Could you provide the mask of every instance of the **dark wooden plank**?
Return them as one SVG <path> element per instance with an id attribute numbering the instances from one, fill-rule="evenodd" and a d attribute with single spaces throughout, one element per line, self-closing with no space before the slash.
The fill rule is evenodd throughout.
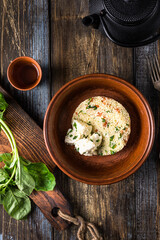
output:
<path id="1" fill-rule="evenodd" d="M 0 45 L 1 43 L 0 52 L 0 69 L 1 75 L 0 82 L 3 87 L 11 93 L 11 94 L 18 102 L 40 126 L 42 126 L 44 114 L 50 99 L 50 90 L 49 67 L 49 30 L 48 7 L 48 0 L 2 0 L 0 6 Z M 38 208 L 33 205 L 32 212 L 27 221 L 23 222 L 23 221 L 18 222 L 8 217 L 8 216 L 0 205 L 1 214 L 0 223 L 0 232 L 3 240 L 11 239 L 13 240 L 22 239 L 30 240 L 45 239 L 49 240 L 53 238 L 53 232 L 51 226 Z M 41 64 L 43 75 L 40 85 L 31 91 L 27 92 L 23 92 L 13 89 L 9 83 L 6 76 L 7 68 L 11 60 L 22 55 L 26 55 L 34 58 Z"/>
<path id="2" fill-rule="evenodd" d="M 156 143 L 148 159 L 142 166 L 135 174 L 135 187 L 136 209 L 136 226 L 135 230 L 136 232 L 137 240 L 150 239 L 159 239 L 159 210 L 157 205 L 159 200 L 158 182 L 157 160 L 158 154 L 156 150 Z M 134 65 L 135 67 L 135 77 L 136 87 L 142 92 L 149 102 L 153 111 L 156 123 L 156 138 L 157 140 L 159 125 L 158 120 L 159 104 L 158 91 L 154 89 L 152 82 L 150 78 L 149 73 L 147 66 L 146 56 L 148 55 L 151 56 L 157 52 L 159 46 L 156 41 L 155 43 L 139 48 L 135 49 L 134 53 L 135 53 Z"/>
<path id="3" fill-rule="evenodd" d="M 116 46 L 99 32 L 83 26 L 81 21 L 84 16 L 88 14 L 88 0 L 77 1 L 71 0 L 69 5 L 67 1 L 60 0 L 58 1 L 51 1 L 51 53 L 52 81 L 52 94 L 54 94 L 63 84 L 80 75 L 92 73 L 104 73 L 113 74 L 123 78 L 131 82 L 133 81 L 132 56 L 132 49 L 127 49 Z M 135 239 L 135 219 L 136 215 L 135 210 L 135 204 L 134 175 L 123 181 L 109 186 L 92 186 L 77 182 L 69 178 L 58 170 L 57 173 L 57 180 L 62 187 L 63 191 L 68 197 L 74 209 L 74 214 L 79 214 L 87 220 L 96 224 L 105 240 L 110 239 L 118 240 L 121 239 Z M 64 239 L 67 240 L 76 240 L 76 235 L 77 227 L 72 226 L 70 230 L 67 230 L 61 233 L 55 231 L 54 238 L 56 240 Z M 89 235 L 86 239 L 90 239 Z"/>

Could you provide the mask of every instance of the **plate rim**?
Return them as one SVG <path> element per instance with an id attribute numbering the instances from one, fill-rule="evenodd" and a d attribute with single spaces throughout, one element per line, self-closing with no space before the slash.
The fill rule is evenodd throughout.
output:
<path id="1" fill-rule="evenodd" d="M 113 75 L 96 73 L 95 74 L 91 74 L 83 75 L 72 80 L 63 85 L 55 94 L 52 98 L 47 108 L 44 119 L 43 127 L 43 131 L 45 143 L 47 150 L 48 151 L 50 156 L 53 161 L 60 169 L 62 171 L 68 176 L 75 180 L 88 184 L 97 185 L 103 185 L 112 184 L 123 180 L 131 175 L 137 171 L 145 161 L 149 155 L 152 149 L 154 143 L 155 135 L 155 123 L 154 116 L 152 110 L 148 101 L 139 90 L 130 83 L 121 78 L 117 77 Z M 89 179 L 80 176 L 75 175 L 69 168 L 69 172 L 60 165 L 53 156 L 50 149 L 50 145 L 48 137 L 47 124 L 49 116 L 49 113 L 52 105 L 56 100 L 59 95 L 66 89 L 78 81 L 93 77 L 91 78 L 101 78 L 108 79 L 108 78 L 113 80 L 119 82 L 128 87 L 139 97 L 143 104 L 147 112 L 149 120 L 150 126 L 150 136 L 146 150 L 138 163 L 129 171 L 121 175 L 114 178 L 99 180 L 93 178 Z"/>

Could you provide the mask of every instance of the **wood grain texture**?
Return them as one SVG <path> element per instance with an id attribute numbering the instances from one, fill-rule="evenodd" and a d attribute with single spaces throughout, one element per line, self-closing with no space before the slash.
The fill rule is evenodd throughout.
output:
<path id="1" fill-rule="evenodd" d="M 30 118 L 14 100 L 14 99 L 9 96 L 6 91 L 5 92 L 1 86 L 0 88 L 0 92 L 3 93 L 6 100 L 9 105 L 6 111 L 5 117 L 7 124 L 15 137 L 20 156 L 33 162 L 43 162 L 47 165 L 51 172 L 54 170 L 55 166 L 48 154 L 46 147 L 44 142 L 43 133 L 39 126 Z M 34 202 L 41 210 L 46 218 L 48 219 L 52 226 L 59 230 L 63 230 L 68 227 L 68 223 L 59 217 L 54 217 L 52 214 L 52 208 L 60 208 L 62 212 L 67 213 L 65 214 L 70 214 L 70 208 L 69 204 L 57 187 L 54 191 L 44 192 L 33 192 L 30 197 Z M 8 141 L 7 137 L 3 134 L 0 138 L 0 145 L 2 148 L 1 153 L 8 151 Z"/>
<path id="2" fill-rule="evenodd" d="M 159 239 L 159 199 L 158 182 L 159 184 L 158 177 L 158 153 L 155 145 L 149 157 L 142 167 L 135 173 L 135 190 L 136 196 L 135 194 L 136 204 L 136 228 L 137 240 L 150 239 Z M 149 75 L 149 71 L 147 67 L 146 57 L 147 55 L 151 56 L 158 52 L 158 46 L 157 42 L 134 50 L 135 56 L 134 62 L 135 70 L 135 77 L 136 87 L 142 92 L 149 102 L 152 108 L 154 115 L 156 123 L 156 138 L 158 142 L 159 126 L 158 120 L 159 106 L 159 99 L 158 95 L 159 95 L 158 91 L 154 89 L 152 82 Z"/>
<path id="3" fill-rule="evenodd" d="M 125 49 L 117 46 L 112 43 L 99 32 L 83 26 L 81 21 L 84 16 L 88 14 L 88 10 L 87 7 L 89 2 L 85 0 L 80 2 L 72 0 L 69 5 L 60 0 L 58 1 L 51 1 L 51 53 L 52 81 L 52 95 L 65 83 L 74 78 L 84 74 L 95 73 L 104 73 L 113 74 L 123 78 L 131 82 L 133 81 L 132 56 L 132 49 Z M 87 220 L 96 224 L 105 240 L 112 239 L 134 239 L 135 235 L 135 219 L 136 219 L 134 191 L 134 175 L 123 181 L 109 186 L 91 186 L 77 182 L 67 177 L 58 170 L 57 173 L 57 180 L 62 187 L 63 191 L 68 197 L 71 203 L 74 207 L 74 214 L 79 214 Z M 71 230 L 62 232 L 61 234 L 55 231 L 54 238 L 55 239 L 75 240 L 77 227 L 72 226 Z M 91 239 L 88 235 L 87 240 Z"/>
<path id="4" fill-rule="evenodd" d="M 142 47 L 135 50 L 122 48 L 112 43 L 98 31 L 84 27 L 81 22 L 82 18 L 88 14 L 89 0 L 83 0 L 79 1 L 75 0 L 66 1 L 62 0 L 2 0 L 0 7 L 0 57 L 1 83 L 17 100 L 21 105 L 38 124 L 42 126 L 44 114 L 51 96 L 65 83 L 74 78 L 84 74 L 93 73 L 104 73 L 113 74 L 125 79 L 135 85 L 144 93 L 152 107 L 156 118 L 156 126 L 159 130 L 160 112 L 157 106 L 160 103 L 158 93 L 154 90 L 148 75 L 145 54 L 159 53 L 159 43 L 155 43 L 149 46 Z M 159 164 L 157 161 L 157 155 L 156 148 L 154 148 L 149 158 L 143 166 L 133 175 L 119 183 L 107 186 L 93 186 L 77 182 L 64 175 L 61 171 L 57 169 L 56 174 L 57 184 L 68 198 L 74 209 L 74 214 L 78 214 L 82 216 L 87 220 L 96 224 L 105 240 L 141 240 L 160 239 L 160 203 L 159 205 L 160 177 Z M 0 230 L 0 240 L 32 240 L 36 240 L 40 239 L 45 240 L 76 240 L 76 235 L 77 227 L 73 226 L 66 230 L 60 233 L 53 230 L 48 222 L 34 205 L 29 221 L 19 222 L 9 218 L 1 207 Z M 19 92 L 13 89 L 9 84 L 6 78 L 6 72 L 9 61 L 20 55 L 28 55 L 38 60 L 42 67 L 43 73 L 42 83 L 33 91 L 25 93 Z M 88 235 L 87 240 L 91 239 Z"/>
<path id="5" fill-rule="evenodd" d="M 2 0 L 0 6 L 0 45 L 1 43 L 0 52 L 0 71 L 1 75 L 0 79 L 0 83 L 18 102 L 42 128 L 43 118 L 50 99 L 50 89 L 49 66 L 49 27 L 48 4 L 48 0 Z M 8 240 L 10 239 L 14 240 L 27 239 L 34 240 L 45 239 L 49 240 L 53 239 L 53 229 L 39 209 L 39 208 L 32 204 L 32 212 L 27 220 L 18 222 L 15 220 L 10 218 L 6 212 L 4 211 L 2 206 L 0 206 L 1 217 L 0 218 L 0 232 L 2 239 Z M 39 62 L 42 68 L 43 74 L 41 82 L 35 89 L 28 92 L 21 92 L 13 88 L 9 83 L 6 75 L 8 66 L 11 60 L 19 56 L 23 56 L 24 55 L 32 57 Z"/>

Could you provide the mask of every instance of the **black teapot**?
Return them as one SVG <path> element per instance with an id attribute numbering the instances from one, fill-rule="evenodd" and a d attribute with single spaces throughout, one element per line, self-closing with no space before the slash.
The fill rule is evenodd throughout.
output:
<path id="1" fill-rule="evenodd" d="M 128 47 L 136 47 L 148 44 L 152 42 L 157 40 L 160 36 L 159 30 L 160 28 L 160 0 L 90 0 L 90 7 L 89 5 L 90 12 L 89 16 L 84 17 L 82 21 L 84 25 L 103 30 L 107 37 L 112 41 L 117 44 L 121 46 Z"/>

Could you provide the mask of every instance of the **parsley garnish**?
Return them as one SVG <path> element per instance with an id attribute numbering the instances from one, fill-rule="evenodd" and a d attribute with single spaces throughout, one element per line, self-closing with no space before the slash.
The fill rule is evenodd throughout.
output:
<path id="1" fill-rule="evenodd" d="M 93 106 L 89 105 L 85 108 L 87 109 L 92 108 L 95 110 L 97 109 L 97 106 Z"/>
<path id="2" fill-rule="evenodd" d="M 112 149 L 115 149 L 117 145 L 115 143 L 112 147 Z"/>
<path id="3" fill-rule="evenodd" d="M 114 135 L 110 137 L 110 141 L 113 141 L 114 137 Z"/>
<path id="4" fill-rule="evenodd" d="M 67 134 L 68 135 L 74 130 L 70 129 Z"/>
<path id="5" fill-rule="evenodd" d="M 112 156 L 114 154 L 117 152 L 111 150 L 110 152 Z"/>
<path id="6" fill-rule="evenodd" d="M 119 140 L 122 136 L 122 134 L 120 133 Z"/>
<path id="7" fill-rule="evenodd" d="M 74 126 L 77 131 L 77 125 L 75 121 L 73 125 Z"/>

